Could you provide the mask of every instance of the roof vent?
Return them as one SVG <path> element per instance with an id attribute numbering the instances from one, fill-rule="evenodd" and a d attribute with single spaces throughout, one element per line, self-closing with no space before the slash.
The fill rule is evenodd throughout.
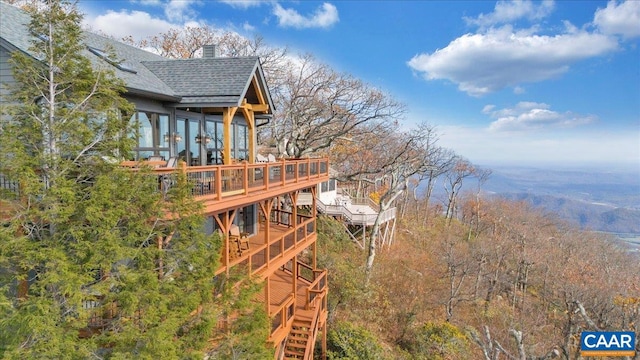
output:
<path id="1" fill-rule="evenodd" d="M 203 58 L 215 58 L 219 56 L 217 46 L 215 45 L 205 45 L 202 47 L 203 51 Z"/>

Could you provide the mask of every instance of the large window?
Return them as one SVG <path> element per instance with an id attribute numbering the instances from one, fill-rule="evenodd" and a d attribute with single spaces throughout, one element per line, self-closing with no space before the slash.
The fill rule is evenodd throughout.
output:
<path id="1" fill-rule="evenodd" d="M 150 112 L 138 111 L 131 117 L 132 127 L 132 137 L 138 141 L 132 155 L 133 160 L 143 160 L 147 159 L 151 156 L 161 156 L 167 160 L 169 156 L 169 144 L 165 136 L 169 131 L 169 115 Z"/>
<path id="2" fill-rule="evenodd" d="M 240 160 L 249 160 L 248 151 L 248 129 L 246 125 L 242 124 L 237 124 L 235 127 L 237 134 L 236 139 L 237 137 L 236 152 L 236 157 Z"/>
<path id="3" fill-rule="evenodd" d="M 321 183 L 321 191 L 322 193 L 336 190 L 336 181 L 335 179 L 331 179 L 329 180 Z"/>
<path id="4" fill-rule="evenodd" d="M 207 165 L 223 164 L 222 153 L 224 146 L 224 139 L 223 125 L 221 116 L 210 115 L 205 118 L 206 122 L 205 129 L 207 137 L 212 140 L 206 145 L 207 155 Z M 230 131 L 231 137 L 230 141 L 232 146 L 231 151 L 232 158 L 240 160 L 249 160 L 248 147 L 248 141 L 249 132 L 246 124 L 234 122 L 233 120 Z"/>

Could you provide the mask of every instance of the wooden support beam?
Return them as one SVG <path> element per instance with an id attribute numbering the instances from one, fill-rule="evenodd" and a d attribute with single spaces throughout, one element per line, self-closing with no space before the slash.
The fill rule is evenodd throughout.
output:
<path id="1" fill-rule="evenodd" d="M 268 109 L 268 105 L 265 98 L 260 86 L 256 75 L 254 74 L 251 81 L 256 93 L 257 98 L 260 105 L 266 105 L 266 108 L 263 110 L 254 109 L 254 111 L 261 111 L 266 112 Z"/>
<path id="2" fill-rule="evenodd" d="M 265 246 L 265 260 L 267 264 L 267 268 L 269 268 L 270 260 L 270 248 L 269 244 L 270 234 L 270 214 L 272 209 L 273 201 L 275 201 L 271 198 L 259 203 L 261 209 L 265 217 L 265 221 L 264 242 L 267 246 Z"/>
<path id="3" fill-rule="evenodd" d="M 255 121 L 255 116 L 254 112 L 251 108 L 251 104 L 247 104 L 245 98 L 241 107 L 240 108 L 245 118 L 248 128 L 249 133 L 248 136 L 249 141 L 248 148 L 249 155 L 248 163 L 254 163 L 255 161 L 256 146 L 255 145 L 257 136 L 256 132 Z"/>
<path id="4" fill-rule="evenodd" d="M 266 112 L 270 109 L 268 104 L 260 104 L 242 103 L 241 108 L 254 112 Z"/>
<path id="5" fill-rule="evenodd" d="M 270 311 L 270 278 L 268 275 L 265 280 L 265 300 L 266 312 L 269 317 L 269 321 L 271 322 L 272 321 Z"/>
<path id="6" fill-rule="evenodd" d="M 223 159 L 225 165 L 231 164 L 231 146 L 232 148 L 231 139 L 231 123 L 235 114 L 239 108 L 235 107 L 231 107 L 229 108 L 224 108 L 223 111 Z"/>
<path id="7" fill-rule="evenodd" d="M 214 218 L 223 234 L 224 244 L 223 264 L 225 267 L 227 277 L 229 274 L 230 269 L 229 265 L 230 249 L 230 244 L 229 231 L 232 223 L 236 215 L 236 209 L 228 211 L 214 215 Z"/>
<path id="8" fill-rule="evenodd" d="M 298 257 L 299 256 L 295 255 L 292 260 L 292 275 L 293 279 L 292 283 L 292 290 L 295 297 L 297 293 L 297 288 L 298 268 L 297 264 L 298 262 Z M 294 306 L 294 312 L 296 307 L 297 306 Z"/>

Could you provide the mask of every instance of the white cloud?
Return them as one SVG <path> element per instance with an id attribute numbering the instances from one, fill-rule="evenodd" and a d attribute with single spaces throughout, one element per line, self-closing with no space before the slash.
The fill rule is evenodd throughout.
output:
<path id="1" fill-rule="evenodd" d="M 247 9 L 251 7 L 256 7 L 261 5 L 264 3 L 268 2 L 268 0 L 220 0 L 220 2 L 228 5 L 235 8 L 246 9 Z"/>
<path id="2" fill-rule="evenodd" d="M 634 0 L 628 0 L 619 4 L 614 0 L 610 0 L 605 9 L 598 9 L 594 16 L 594 23 L 603 34 L 614 34 L 621 35 L 626 38 L 632 38 L 640 36 L 640 1 Z"/>
<path id="3" fill-rule="evenodd" d="M 520 102 L 515 107 L 496 110 L 493 105 L 488 105 L 484 107 L 483 112 L 495 120 L 490 124 L 488 130 L 495 132 L 507 131 L 508 132 L 538 130 L 546 128 L 571 128 L 595 122 L 598 117 L 591 115 L 581 115 L 570 112 L 566 112 L 562 113 L 550 110 L 549 104 L 530 102 Z"/>
<path id="4" fill-rule="evenodd" d="M 465 21 L 469 24 L 477 25 L 482 27 L 486 27 L 498 24 L 503 24 L 512 22 L 520 19 L 537 20 L 541 19 L 549 15 L 554 10 L 554 4 L 553 0 L 546 0 L 540 3 L 527 0 L 517 0 L 513 1 L 497 1 L 493 12 L 488 14 L 481 14 L 475 18 L 464 17 Z"/>
<path id="5" fill-rule="evenodd" d="M 288 9 L 283 8 L 281 5 L 276 3 L 274 6 L 273 11 L 274 15 L 278 18 L 279 26 L 283 27 L 306 28 L 327 28 L 339 21 L 339 18 L 337 8 L 333 5 L 329 3 L 325 3 L 320 7 L 310 16 L 303 16 L 295 10 L 290 8 Z"/>
<path id="6" fill-rule="evenodd" d="M 116 38 L 123 38 L 127 36 L 133 36 L 134 39 L 143 39 L 166 31 L 175 25 L 167 21 L 152 17 L 149 13 L 140 11 L 128 11 L 124 10 L 118 12 L 110 10 L 105 14 L 94 17 L 85 17 L 85 22 L 92 30 L 101 31 Z"/>
<path id="7" fill-rule="evenodd" d="M 581 60 L 602 55 L 617 49 L 618 45 L 615 39 L 605 35 L 578 31 L 551 36 L 534 34 L 531 29 L 515 31 L 507 25 L 500 28 L 493 28 L 484 33 L 466 34 L 450 42 L 445 48 L 436 50 L 435 52 L 416 55 L 407 63 L 411 68 L 420 73 L 428 80 L 445 79 L 457 84 L 460 90 L 474 96 L 479 96 L 505 88 L 528 82 L 537 82 L 556 77 L 568 70 L 570 65 Z"/>
<path id="8" fill-rule="evenodd" d="M 256 30 L 256 27 L 252 25 L 247 22 L 245 22 L 244 24 L 243 22 L 242 29 L 246 32 L 252 32 Z"/>
<path id="9" fill-rule="evenodd" d="M 198 3 L 198 0 L 170 0 L 164 7 L 165 15 L 169 21 L 185 21 L 194 19 L 197 15 L 197 13 L 193 8 L 192 10 L 192 5 Z"/>
<path id="10" fill-rule="evenodd" d="M 138 1 L 134 1 L 134 3 L 138 3 L 145 6 L 158 6 L 162 5 L 162 1 L 160 0 L 136 0 Z"/>
<path id="11" fill-rule="evenodd" d="M 481 129 L 462 126 L 439 126 L 438 130 L 441 134 L 438 145 L 448 148 L 478 164 L 491 165 L 507 164 L 512 165 L 587 164 L 606 164 L 610 166 L 614 164 L 637 165 L 640 161 L 640 146 L 638 146 L 638 133 L 633 131 L 626 131 L 587 133 L 574 131 L 559 131 L 547 133 L 513 133 L 493 132 L 487 129 Z"/>

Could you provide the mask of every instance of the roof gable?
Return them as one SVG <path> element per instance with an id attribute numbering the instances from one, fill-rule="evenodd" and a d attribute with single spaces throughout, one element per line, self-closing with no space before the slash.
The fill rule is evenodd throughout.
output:
<path id="1" fill-rule="evenodd" d="M 251 79 L 258 64 L 258 58 L 207 58 L 166 61 L 148 61 L 141 63 L 146 67 L 178 94 L 183 97 L 218 97 L 223 96 L 236 98 L 236 103 L 243 96 L 248 83 Z"/>
<path id="2" fill-rule="evenodd" d="M 83 43 L 86 47 L 82 54 L 92 62 L 94 68 L 109 67 L 114 71 L 116 76 L 124 81 L 129 92 L 172 102 L 176 104 L 198 104 L 210 106 L 240 106 L 245 98 L 252 103 L 264 102 L 269 105 L 269 113 L 273 110 L 273 104 L 264 77 L 258 57 L 244 57 L 228 58 L 224 57 L 189 59 L 168 59 L 158 55 L 85 30 Z M 29 33 L 28 26 L 30 19 L 29 14 L 18 8 L 0 1 L 0 40 L 34 57 L 29 50 L 33 36 Z M 112 50 L 115 54 L 114 60 L 101 52 Z M 117 65 L 120 60 L 123 66 Z"/>

